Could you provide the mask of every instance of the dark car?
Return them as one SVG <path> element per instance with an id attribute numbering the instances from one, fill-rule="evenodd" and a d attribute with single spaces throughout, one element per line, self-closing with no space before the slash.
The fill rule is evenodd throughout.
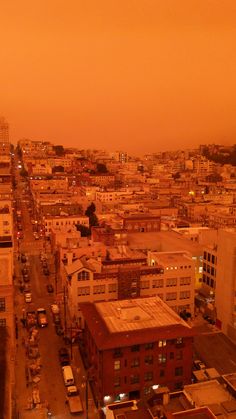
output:
<path id="1" fill-rule="evenodd" d="M 50 274 L 50 272 L 48 268 L 44 268 L 43 271 L 44 275 L 49 276 Z"/>
<path id="2" fill-rule="evenodd" d="M 69 365 L 70 361 L 69 353 L 67 349 L 68 348 L 63 347 L 61 349 L 60 347 L 58 354 L 59 352 L 59 359 L 60 363 L 62 366 Z"/>
<path id="3" fill-rule="evenodd" d="M 55 324 L 60 324 L 61 323 L 61 319 L 59 314 L 58 313 L 54 313 L 53 316 L 53 320 Z"/>
<path id="4" fill-rule="evenodd" d="M 21 254 L 21 261 L 22 263 L 26 263 L 27 261 L 25 254 Z"/>
<path id="5" fill-rule="evenodd" d="M 63 335 L 64 332 L 63 331 L 62 325 L 60 324 L 55 324 L 55 330 L 58 336 L 59 334 L 59 336 Z"/>
<path id="6" fill-rule="evenodd" d="M 53 293 L 54 291 L 54 289 L 52 285 L 53 284 L 49 284 L 45 287 L 47 287 L 47 291 L 50 293 Z"/>

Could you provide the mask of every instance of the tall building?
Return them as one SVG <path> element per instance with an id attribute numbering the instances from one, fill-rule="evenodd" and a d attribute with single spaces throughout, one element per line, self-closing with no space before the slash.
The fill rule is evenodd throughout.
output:
<path id="1" fill-rule="evenodd" d="M 4 117 L 0 117 L 0 142 L 9 142 L 9 124 L 7 122 Z"/>

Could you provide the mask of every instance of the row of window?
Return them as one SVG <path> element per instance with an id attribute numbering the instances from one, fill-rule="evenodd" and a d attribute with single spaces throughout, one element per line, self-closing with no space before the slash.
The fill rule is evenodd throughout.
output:
<path id="1" fill-rule="evenodd" d="M 143 289 L 147 289 L 151 287 L 154 288 L 160 288 L 164 287 L 164 279 L 162 278 L 160 279 L 155 279 L 151 281 L 149 280 L 144 280 L 140 281 L 140 288 Z M 89 280 L 90 278 L 90 272 L 86 271 L 83 270 L 77 274 L 77 279 L 78 281 Z M 167 277 L 165 286 L 168 287 L 177 286 L 178 284 L 178 278 L 168 278 Z M 183 277 L 179 278 L 179 285 L 190 285 L 191 283 L 191 277 L 187 276 L 189 277 Z"/>
<path id="2" fill-rule="evenodd" d="M 167 341 L 166 339 L 162 339 L 157 342 L 149 342 L 144 345 L 144 349 L 147 350 L 151 350 L 155 349 L 156 345 L 158 348 L 162 348 L 167 346 Z M 183 339 L 184 338 L 180 337 L 179 338 L 168 341 L 169 343 L 177 345 L 183 344 Z M 117 357 L 124 355 L 121 348 L 115 348 L 114 351 L 114 356 Z M 139 352 L 141 347 L 140 345 L 132 345 L 131 348 L 131 352 Z"/>
<path id="3" fill-rule="evenodd" d="M 144 280 L 140 281 L 140 288 L 143 289 L 149 289 L 151 285 L 152 287 L 153 288 L 161 288 L 165 286 L 168 287 L 173 287 L 178 285 L 178 278 L 167 278 L 164 285 L 164 280 L 163 278 L 161 279 L 157 279 L 152 281 L 148 280 Z M 191 277 L 183 277 L 179 278 L 179 284 L 180 286 L 185 285 L 190 285 L 191 283 Z M 152 282 L 152 286 L 151 284 Z"/>
<path id="4" fill-rule="evenodd" d="M 80 296 L 86 296 L 91 294 L 92 295 L 105 294 L 106 292 L 106 285 L 96 285 L 92 287 L 89 286 L 79 287 L 78 288 L 77 295 Z M 185 291 L 181 291 L 179 294 L 179 300 L 188 299 L 192 296 L 189 290 Z M 166 293 L 166 301 L 170 301 L 177 300 L 178 296 L 178 292 L 173 292 L 171 293 Z M 117 284 L 113 283 L 115 284 L 108 284 L 108 292 L 111 293 L 117 292 Z M 162 296 L 159 298 L 163 298 L 163 294 Z M 135 290 L 134 293 L 136 294 Z"/>
<path id="5" fill-rule="evenodd" d="M 6 304 L 5 299 L 6 298 L 2 297 L 0 299 L 0 312 L 5 312 L 6 310 Z"/>
<path id="6" fill-rule="evenodd" d="M 214 279 L 208 277 L 207 275 L 203 274 L 202 281 L 212 288 L 214 289 L 215 287 L 215 280 L 212 280 Z"/>
<path id="7" fill-rule="evenodd" d="M 62 225 L 60 226 L 67 225 L 73 225 L 82 224 L 86 224 L 88 223 L 84 220 L 74 220 L 72 221 L 56 221 L 55 223 L 52 221 L 47 222 L 46 220 L 45 225 L 46 226 L 51 226 L 55 224 L 57 226 Z"/>
<path id="8" fill-rule="evenodd" d="M 114 370 L 120 370 L 122 366 L 122 361 L 123 363 L 123 367 L 126 368 L 128 367 L 126 359 L 121 361 L 122 360 L 118 359 L 114 361 Z M 130 367 L 132 368 L 139 367 L 142 362 L 142 360 L 139 359 L 141 358 L 133 358 L 130 362 Z M 159 353 L 157 358 L 159 364 L 166 364 L 167 360 L 167 354 L 161 353 Z M 151 365 L 154 363 L 154 359 L 153 355 L 147 355 L 146 357 L 145 355 L 143 362 L 144 362 L 145 365 Z M 176 356 L 175 359 L 178 360 L 182 360 L 183 358 L 183 352 L 184 351 L 180 350 L 176 352 Z M 170 352 L 169 357 L 170 359 L 174 359 L 174 352 Z"/>
<path id="9" fill-rule="evenodd" d="M 127 382 L 127 377 L 125 376 L 123 377 L 117 375 L 117 376 L 114 377 L 114 387 L 118 387 L 121 386 L 122 382 L 122 378 L 123 378 L 125 385 Z M 139 374 L 133 374 L 129 376 L 130 384 L 135 384 L 140 382 L 142 377 L 141 378 Z M 154 379 L 154 375 L 153 371 L 148 371 L 144 373 L 144 377 L 143 378 L 145 382 L 150 381 L 151 381 Z M 175 370 L 175 375 L 176 377 L 183 376 L 183 368 L 182 366 L 180 367 L 176 367 Z M 165 370 L 161 369 L 159 373 L 160 377 L 164 377 L 165 375 Z"/>
<path id="10" fill-rule="evenodd" d="M 205 251 L 204 252 L 204 259 L 207 261 L 212 263 L 213 264 L 217 264 L 217 258 L 216 256 Z"/>
<path id="11" fill-rule="evenodd" d="M 203 265 L 203 271 L 208 273 L 212 275 L 213 276 L 217 275 L 216 274 L 216 269 L 213 267 L 211 267 L 204 262 Z"/>

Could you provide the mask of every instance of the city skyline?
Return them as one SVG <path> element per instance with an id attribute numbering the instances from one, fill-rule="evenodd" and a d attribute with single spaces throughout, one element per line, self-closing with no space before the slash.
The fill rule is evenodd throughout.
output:
<path id="1" fill-rule="evenodd" d="M 151 152 L 195 147 L 202 143 L 215 143 L 229 145 L 235 143 L 236 125 L 234 116 L 236 95 L 234 47 L 236 38 L 235 22 L 236 14 L 235 3 L 231 0 L 222 3 L 203 0 L 194 2 L 171 0 L 166 2 L 144 1 L 130 2 L 122 1 L 117 5 L 106 0 L 98 3 L 94 0 L 84 4 L 73 0 L 67 9 L 63 3 L 52 0 L 45 5 L 24 1 L 13 6 L 8 2 L 2 5 L 0 32 L 4 41 L 2 48 L 3 65 L 0 70 L 1 112 L 10 125 L 10 141 L 15 143 L 21 138 L 50 141 L 70 147 L 112 150 L 123 149 L 132 154 L 143 154 Z"/>

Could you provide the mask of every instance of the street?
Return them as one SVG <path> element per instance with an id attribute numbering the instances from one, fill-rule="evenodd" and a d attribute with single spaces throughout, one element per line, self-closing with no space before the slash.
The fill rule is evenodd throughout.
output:
<path id="1" fill-rule="evenodd" d="M 17 412 L 23 412 L 32 402 L 33 389 L 38 392 L 41 403 L 52 412 L 52 418 L 63 419 L 71 418 L 66 402 L 66 388 L 64 384 L 58 353 L 59 349 L 66 346 L 62 336 L 57 336 L 50 305 L 57 301 L 60 311 L 62 327 L 64 326 L 64 313 L 63 298 L 57 299 L 55 293 L 55 272 L 54 259 L 50 252 L 50 244 L 45 242 L 43 237 L 38 240 L 34 239 L 31 217 L 28 210 L 29 205 L 24 200 L 23 187 L 18 178 L 18 187 L 16 193 L 17 204 L 21 211 L 21 221 L 23 232 L 23 239 L 18 240 L 16 231 L 15 238 L 15 313 L 17 321 L 17 343 L 15 372 L 16 376 L 16 402 Z M 84 413 L 79 417 L 97 418 L 98 414 L 93 402 L 90 389 L 88 393 L 88 416 L 86 416 L 86 375 L 77 345 L 68 346 L 68 351 L 72 355 L 71 364 L 75 379 L 83 403 Z M 34 357 L 29 357 L 29 328 L 25 327 L 23 319 L 27 311 L 35 311 L 40 307 L 45 308 L 48 322 L 47 327 L 37 329 L 35 339 L 40 356 Z M 44 275 L 40 256 L 41 251 L 46 251 L 50 275 Z M 26 304 L 24 294 L 19 285 L 28 287 L 33 299 Z M 22 269 L 26 265 L 29 272 L 29 282 L 25 285 L 22 279 Z M 29 377 L 28 371 L 33 368 L 39 371 L 36 376 Z M 25 254 L 28 263 L 21 263 L 20 254 Z M 46 286 L 50 283 L 54 288 L 54 293 L 49 293 Z"/>

